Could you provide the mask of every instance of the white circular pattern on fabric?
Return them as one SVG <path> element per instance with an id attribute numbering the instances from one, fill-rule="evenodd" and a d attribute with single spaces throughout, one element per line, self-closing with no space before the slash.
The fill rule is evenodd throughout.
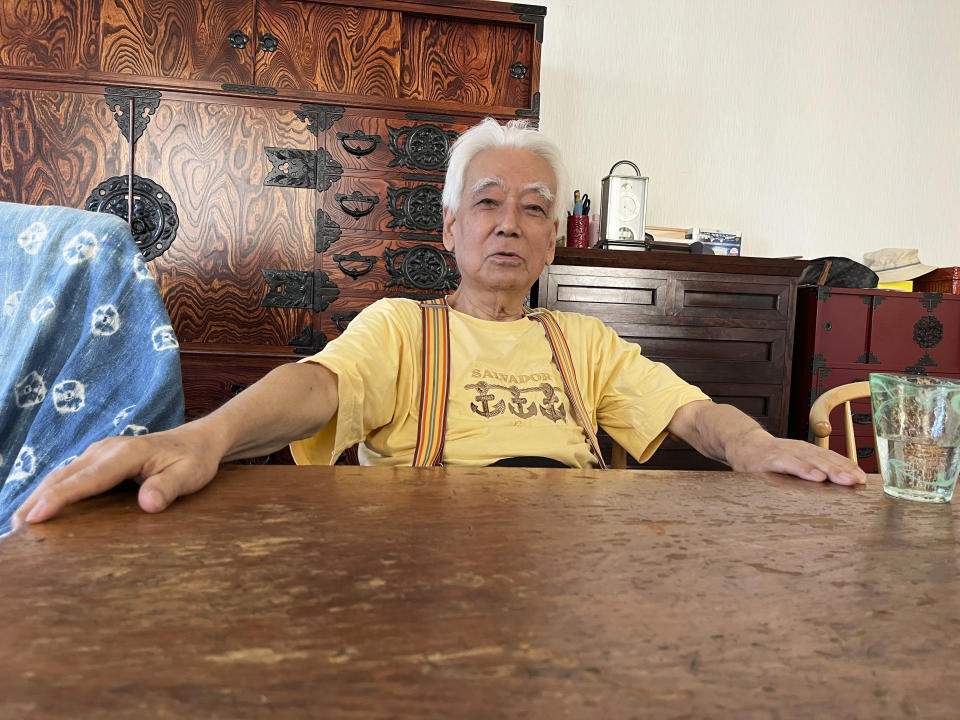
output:
<path id="1" fill-rule="evenodd" d="M 121 423 L 125 422 L 130 416 L 135 409 L 137 405 L 130 405 L 121 410 L 115 417 L 113 420 L 113 424 L 115 427 L 119 427 Z"/>
<path id="2" fill-rule="evenodd" d="M 77 380 L 64 380 L 53 386 L 52 393 L 54 406 L 58 413 L 64 414 L 78 411 L 85 405 L 85 386 Z"/>
<path id="3" fill-rule="evenodd" d="M 98 248 L 98 240 L 90 231 L 81 231 L 67 243 L 62 252 L 63 259 L 69 264 L 77 264 L 88 260 L 96 255 Z"/>
<path id="4" fill-rule="evenodd" d="M 91 316 L 91 333 L 96 336 L 108 336 L 116 333 L 120 326 L 120 316 L 115 306 L 109 304 L 96 307 Z"/>
<path id="5" fill-rule="evenodd" d="M 18 235 L 18 243 L 27 254 L 33 255 L 37 254 L 41 246 L 46 239 L 48 234 L 48 230 L 45 224 L 39 221 L 35 221 Z"/>
<path id="6" fill-rule="evenodd" d="M 179 345 L 171 325 L 164 325 L 158 327 L 153 331 L 152 340 L 155 350 L 161 351 L 179 348 Z"/>
<path id="7" fill-rule="evenodd" d="M 54 300 L 51 296 L 46 296 L 38 302 L 31 310 L 30 315 L 31 321 L 36 325 L 49 315 L 56 307 Z"/>
<path id="8" fill-rule="evenodd" d="M 3 314 L 9 317 L 13 315 L 19 305 L 20 299 L 24 291 L 17 291 L 12 293 L 4 300 L 3 309 Z"/>
<path id="9" fill-rule="evenodd" d="M 19 407 L 24 409 L 41 403 L 46 398 L 47 390 L 43 377 L 38 372 L 33 371 L 17 382 L 14 386 L 16 401 Z"/>
<path id="10" fill-rule="evenodd" d="M 7 483 L 22 482 L 32 477 L 36 470 L 36 460 L 32 447 L 23 446 L 18 454 L 10 474 L 7 479 Z"/>
<path id="11" fill-rule="evenodd" d="M 127 424 L 119 434 L 121 436 L 134 436 L 147 434 L 149 431 L 147 427 L 141 425 L 131 424 Z"/>
<path id="12" fill-rule="evenodd" d="M 135 276 L 140 280 L 153 279 L 153 277 L 142 255 L 138 254 L 133 259 L 133 267 Z"/>

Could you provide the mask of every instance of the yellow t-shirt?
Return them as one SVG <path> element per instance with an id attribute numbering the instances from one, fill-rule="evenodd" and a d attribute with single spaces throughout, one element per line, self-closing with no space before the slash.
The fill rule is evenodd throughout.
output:
<path id="1" fill-rule="evenodd" d="M 542 326 L 528 319 L 505 322 L 486 321 L 449 309 L 451 371 L 443 465 L 487 465 L 504 457 L 537 456 L 553 458 L 571 467 L 596 467 L 596 462 L 567 397 Z M 321 352 L 303 361 L 323 364 L 338 376 L 339 409 L 332 421 L 316 436 L 290 444 L 295 459 L 302 464 L 331 464 L 343 450 L 360 441 L 359 454 L 362 465 L 411 465 L 417 437 L 421 374 L 422 312 L 417 301 L 402 299 L 380 299 L 355 317 L 344 334 L 329 343 Z M 680 379 L 666 366 L 643 357 L 639 346 L 623 340 L 596 318 L 573 313 L 552 312 L 569 344 L 581 393 L 596 430 L 597 423 L 640 462 L 649 458 L 666 436 L 665 428 L 680 405 L 708 398 L 702 391 Z"/>

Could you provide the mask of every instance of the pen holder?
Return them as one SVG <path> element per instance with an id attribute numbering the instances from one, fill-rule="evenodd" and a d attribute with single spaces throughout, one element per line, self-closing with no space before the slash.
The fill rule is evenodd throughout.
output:
<path id="1" fill-rule="evenodd" d="M 590 243 L 589 222 L 589 215 L 567 215 L 567 247 L 588 248 Z"/>

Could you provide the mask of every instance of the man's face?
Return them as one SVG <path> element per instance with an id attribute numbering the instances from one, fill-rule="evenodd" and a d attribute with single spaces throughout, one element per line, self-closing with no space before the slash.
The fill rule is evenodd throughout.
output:
<path id="1" fill-rule="evenodd" d="M 455 252 L 462 278 L 460 286 L 467 290 L 527 292 L 545 265 L 553 261 L 558 224 L 554 217 L 556 178 L 548 163 L 533 151 L 508 147 L 483 150 L 475 156 L 467 167 L 459 209 L 455 214 L 444 208 L 443 242 L 446 248 Z"/>

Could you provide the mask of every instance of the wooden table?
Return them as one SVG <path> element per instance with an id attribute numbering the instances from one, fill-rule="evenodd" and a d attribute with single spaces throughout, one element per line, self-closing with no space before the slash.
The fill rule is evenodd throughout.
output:
<path id="1" fill-rule="evenodd" d="M 767 475 L 625 471 L 314 468 L 248 466 L 224 468 L 212 487 L 153 517 L 137 510 L 129 487 L 77 506 L 60 519 L 16 533 L 0 543 L 0 718 L 125 718 L 862 717 L 956 717 L 960 707 L 960 588 L 955 507 L 911 503 L 884 497 L 875 476 L 867 489 L 824 486 Z"/>

